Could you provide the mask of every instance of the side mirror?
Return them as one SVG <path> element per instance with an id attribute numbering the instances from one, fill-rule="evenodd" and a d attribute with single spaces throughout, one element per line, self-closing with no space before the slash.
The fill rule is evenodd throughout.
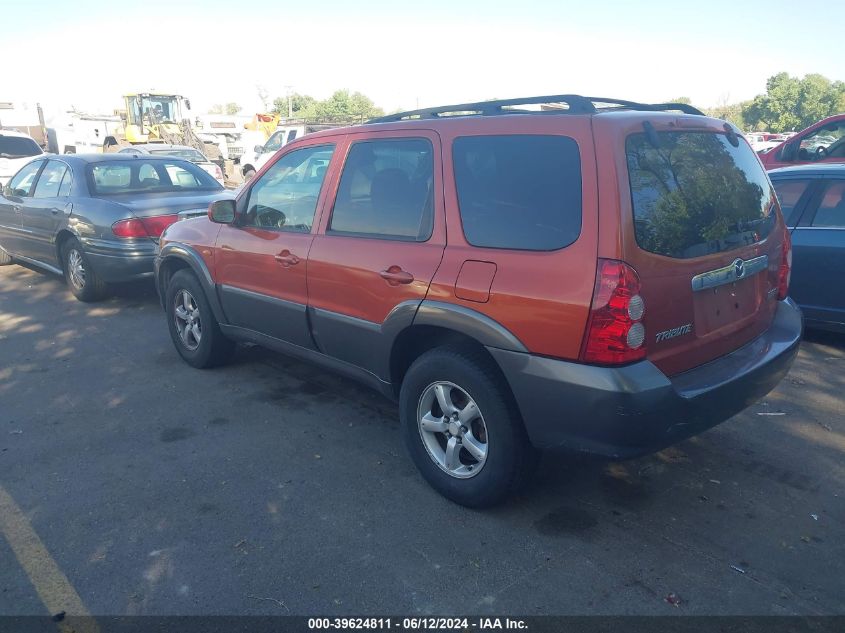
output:
<path id="1" fill-rule="evenodd" d="M 234 222 L 236 215 L 236 204 L 235 200 L 229 199 L 224 199 L 212 202 L 208 209 L 208 217 L 213 222 L 223 224 L 230 224 Z"/>
<path id="2" fill-rule="evenodd" d="M 264 146 L 262 145 L 255 145 L 254 148 L 255 153 L 260 154 L 264 152 Z"/>

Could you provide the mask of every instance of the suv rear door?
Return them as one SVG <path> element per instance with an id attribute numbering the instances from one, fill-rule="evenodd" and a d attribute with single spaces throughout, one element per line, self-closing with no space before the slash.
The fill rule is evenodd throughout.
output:
<path id="1" fill-rule="evenodd" d="M 376 351 L 383 340 L 381 328 L 392 311 L 402 304 L 414 309 L 423 300 L 442 257 L 446 238 L 444 214 L 440 138 L 432 131 L 415 129 L 404 133 L 374 131 L 350 134 L 341 152 L 345 155 L 344 165 L 338 177 L 333 198 L 329 200 L 309 256 L 308 269 L 309 306 L 315 340 L 324 353 L 368 370 L 385 379 L 383 368 L 378 368 Z"/>
<path id="2" fill-rule="evenodd" d="M 778 275 L 785 232 L 777 200 L 768 177 L 745 139 L 727 131 L 719 122 L 705 117 L 664 115 L 632 115 L 597 127 L 597 146 L 614 147 L 617 152 L 621 214 L 622 258 L 634 267 L 640 276 L 644 301 L 648 359 L 671 376 L 731 352 L 761 334 L 771 323 L 777 303 Z M 603 214 L 601 222 L 614 221 Z M 613 207 L 602 202 L 604 212 Z M 615 138 L 602 140 L 608 133 Z"/>

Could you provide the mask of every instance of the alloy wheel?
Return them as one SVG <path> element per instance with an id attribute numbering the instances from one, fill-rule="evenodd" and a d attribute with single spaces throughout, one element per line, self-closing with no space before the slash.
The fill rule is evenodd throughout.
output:
<path id="1" fill-rule="evenodd" d="M 425 447 L 431 459 L 445 472 L 454 478 L 465 479 L 478 475 L 486 462 L 488 451 L 487 428 L 480 410 L 470 395 L 461 387 L 451 382 L 439 381 L 428 386 L 419 399 L 417 415 L 419 432 Z"/>
<path id="2" fill-rule="evenodd" d="M 183 289 L 176 293 L 174 301 L 174 317 L 176 328 L 182 343 L 190 351 L 194 351 L 199 347 L 202 336 L 202 326 L 199 307 L 194 298 L 187 290 Z"/>

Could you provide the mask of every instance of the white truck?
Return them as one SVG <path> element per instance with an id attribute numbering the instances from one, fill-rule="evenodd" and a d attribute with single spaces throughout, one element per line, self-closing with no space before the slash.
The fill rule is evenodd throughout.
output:
<path id="1" fill-rule="evenodd" d="M 342 126 L 339 124 L 330 124 L 310 123 L 290 121 L 284 124 L 280 124 L 265 143 L 256 145 L 249 151 L 245 151 L 240 160 L 240 168 L 245 182 L 249 181 L 269 160 L 277 151 L 290 142 L 306 134 Z"/>

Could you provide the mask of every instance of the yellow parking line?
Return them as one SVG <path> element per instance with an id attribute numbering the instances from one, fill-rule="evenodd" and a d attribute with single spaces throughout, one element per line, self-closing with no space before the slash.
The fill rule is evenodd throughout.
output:
<path id="1" fill-rule="evenodd" d="M 64 631 L 96 633 L 98 628 L 77 593 L 51 556 L 24 514 L 6 490 L 0 484 L 0 532 L 8 542 L 16 557 L 38 594 L 41 600 L 51 615 L 64 611 L 70 616 L 78 616 L 58 625 Z"/>

